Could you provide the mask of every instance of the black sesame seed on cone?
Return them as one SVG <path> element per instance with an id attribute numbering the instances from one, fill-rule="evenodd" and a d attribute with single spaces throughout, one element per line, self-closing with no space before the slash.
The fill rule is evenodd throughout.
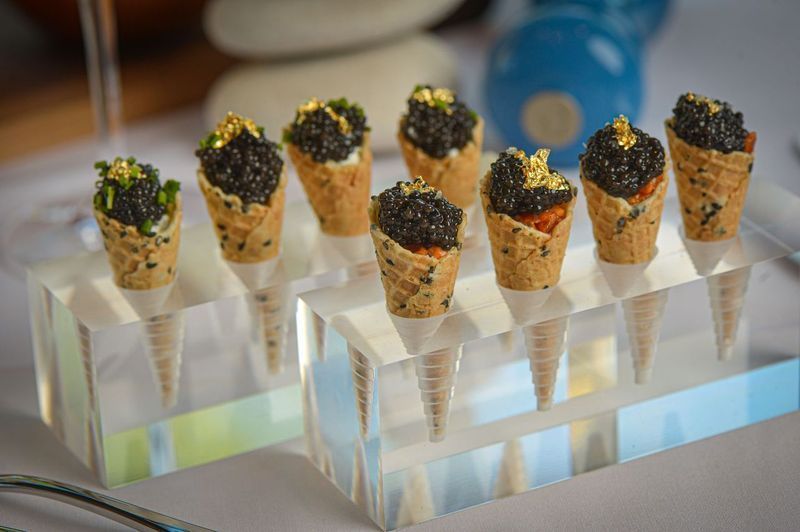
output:
<path id="1" fill-rule="evenodd" d="M 110 218 L 115 219 L 125 225 L 139 227 L 147 220 L 158 222 L 166 212 L 166 207 L 157 201 L 158 194 L 161 189 L 161 185 L 158 179 L 158 171 L 148 164 L 140 164 L 143 174 L 147 177 L 132 179 L 129 188 L 123 187 L 117 179 L 106 177 L 98 182 L 99 194 L 103 194 L 103 202 L 105 202 L 105 195 L 103 191 L 109 187 L 114 190 L 111 209 L 104 209 L 104 213 Z"/>
<path id="2" fill-rule="evenodd" d="M 592 134 L 586 145 L 586 151 L 579 156 L 582 176 L 594 182 L 608 194 L 615 197 L 628 198 L 634 195 L 654 178 L 663 174 L 665 163 L 665 153 L 660 141 L 635 127 L 631 128 L 636 138 L 636 143 L 627 150 L 619 145 L 613 125 L 609 124 Z"/>
<path id="3" fill-rule="evenodd" d="M 401 128 L 406 138 L 414 145 L 431 157 L 440 159 L 445 157 L 453 149 L 460 150 L 473 140 L 473 130 L 476 124 L 476 115 L 462 102 L 455 95 L 453 103 L 449 104 L 450 113 L 439 107 L 433 107 L 424 102 L 417 101 L 413 96 L 409 99 L 407 113 L 402 121 Z M 426 86 L 429 90 L 432 86 Z"/>
<path id="4" fill-rule="evenodd" d="M 398 243 L 405 247 L 421 246 L 426 247 L 438 246 L 444 250 L 449 250 L 458 244 L 457 235 L 463 214 L 462 210 L 448 202 L 439 191 L 413 191 L 409 194 L 405 193 L 400 186 L 403 182 L 399 182 L 396 186 L 387 189 L 378 196 L 379 209 L 379 223 L 381 230 Z"/>
<path id="5" fill-rule="evenodd" d="M 712 101 L 719 109 L 709 113 L 709 102 L 700 97 L 685 94 L 680 96 L 673 110 L 673 119 L 671 125 L 678 137 L 691 145 L 705 149 L 712 149 L 725 153 L 744 150 L 745 142 L 748 132 L 743 126 L 743 116 L 741 112 L 734 111 L 728 103 L 717 100 Z"/>
<path id="6" fill-rule="evenodd" d="M 253 203 L 266 204 L 278 185 L 283 167 L 283 163 L 276 143 L 270 141 L 262 134 L 257 138 L 245 129 L 236 137 L 219 149 L 210 147 L 198 149 L 195 153 L 198 158 L 209 183 L 220 188 L 224 193 L 239 196 L 244 204 Z"/>
<path id="7" fill-rule="evenodd" d="M 314 161 L 321 163 L 332 161 L 338 162 L 347 159 L 354 150 L 359 148 L 363 145 L 364 134 L 367 129 L 366 118 L 362 109 L 356 105 L 337 102 L 329 102 L 328 106 L 337 114 L 345 118 L 351 129 L 347 134 L 342 131 L 339 123 L 331 117 L 324 107 L 304 114 L 303 122 L 298 124 L 299 113 L 289 128 L 286 140 L 298 147 L 300 151 L 310 154 Z"/>
<path id="8" fill-rule="evenodd" d="M 492 205 L 496 212 L 513 216 L 521 214 L 538 214 L 556 205 L 567 203 L 572 200 L 576 190 L 571 188 L 567 190 L 552 190 L 542 186 L 528 189 L 523 186 L 526 179 L 523 163 L 515 154 L 515 150 L 508 150 L 500 154 L 496 161 L 491 164 L 491 177 L 489 195 Z"/>

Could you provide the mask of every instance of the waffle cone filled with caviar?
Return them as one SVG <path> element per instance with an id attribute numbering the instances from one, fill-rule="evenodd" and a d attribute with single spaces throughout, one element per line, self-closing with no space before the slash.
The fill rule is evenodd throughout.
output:
<path id="1" fill-rule="evenodd" d="M 665 122 L 666 131 L 681 208 L 685 234 L 688 239 L 704 241 L 726 240 L 736 236 L 749 184 L 754 157 L 755 133 L 744 130 L 742 114 L 732 110 L 729 104 L 690 93 L 680 97 L 673 111 L 674 115 Z"/>
<path id="2" fill-rule="evenodd" d="M 97 191 L 94 196 L 94 213 L 102 233 L 109 263 L 114 274 L 115 283 L 143 321 L 143 331 L 149 364 L 164 407 L 169 408 L 177 402 L 178 388 L 184 333 L 182 312 L 160 313 L 172 287 L 177 271 L 177 257 L 180 240 L 182 208 L 179 182 L 170 180 L 161 185 L 158 170 L 151 165 L 139 163 L 132 157 L 127 159 L 117 158 L 110 163 L 102 161 L 95 165 L 101 179 L 97 181 Z"/>
<path id="3" fill-rule="evenodd" d="M 629 125 L 627 118 L 621 116 L 595 133 L 588 141 L 586 152 L 581 155 L 580 174 L 599 257 L 605 261 L 616 264 L 635 264 L 650 261 L 655 254 L 656 242 L 668 181 L 663 147 L 658 140 Z"/>
<path id="4" fill-rule="evenodd" d="M 233 113 L 228 113 L 224 120 L 200 143 L 200 149 L 195 152 L 200 161 L 197 177 L 224 258 L 235 263 L 257 263 L 276 258 L 279 252 L 285 200 L 286 168 L 280 156 L 277 145 L 264 137 L 263 128 L 258 127 L 251 121 Z"/>
<path id="5" fill-rule="evenodd" d="M 412 183 L 400 182 L 371 200 L 369 207 L 370 232 L 376 252 L 388 310 L 396 316 L 415 319 L 442 316 L 451 306 L 454 286 L 459 266 L 463 238 L 467 220 L 464 212 L 447 201 L 439 191 L 427 185 L 423 179 L 418 178 Z"/>
<path id="6" fill-rule="evenodd" d="M 511 148 L 501 154 L 481 182 L 481 199 L 490 241 L 497 282 L 500 286 L 514 290 L 529 291 L 551 288 L 558 283 L 571 229 L 575 200 L 575 190 L 565 178 L 547 166 L 548 150 L 540 150 L 529 159 L 522 150 Z"/>
<path id="7" fill-rule="evenodd" d="M 450 202 L 465 210 L 475 202 L 483 138 L 484 121 L 463 103 L 458 100 L 457 95 L 448 89 L 418 85 L 408 100 L 408 110 L 400 119 L 397 137 L 410 177 L 423 176 L 430 185 L 439 189 Z"/>
<path id="8" fill-rule="evenodd" d="M 368 232 L 367 206 L 369 202 L 372 156 L 366 119 L 362 107 L 345 99 L 324 101 L 313 98 L 297 109 L 295 119 L 284 131 L 284 140 L 290 157 L 306 194 L 324 233 L 336 236 L 355 236 Z"/>

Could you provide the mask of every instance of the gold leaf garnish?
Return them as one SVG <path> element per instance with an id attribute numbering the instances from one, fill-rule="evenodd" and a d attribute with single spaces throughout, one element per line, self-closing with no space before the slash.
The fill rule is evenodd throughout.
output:
<path id="1" fill-rule="evenodd" d="M 421 176 L 417 176 L 413 182 L 409 183 L 405 182 L 399 183 L 399 186 L 403 194 L 407 196 L 416 191 L 422 193 L 431 192 L 435 192 L 438 190 L 436 188 L 429 185 Z"/>
<path id="2" fill-rule="evenodd" d="M 215 130 L 210 136 L 211 142 L 210 147 L 217 149 L 221 148 L 240 135 L 245 129 L 252 135 L 257 138 L 261 136 L 259 129 L 253 121 L 242 116 L 232 112 L 228 112 L 223 120 L 219 122 Z"/>
<path id="3" fill-rule="evenodd" d="M 525 177 L 523 188 L 530 190 L 535 188 L 544 187 L 550 190 L 570 190 L 571 186 L 564 176 L 549 168 L 547 161 L 550 153 L 550 149 L 541 148 L 533 155 L 528 158 L 523 150 L 517 150 L 514 156 L 521 160 Z"/>
<path id="4" fill-rule="evenodd" d="M 144 172 L 141 166 L 135 163 L 132 163 L 119 157 L 116 157 L 109 166 L 106 175 L 107 178 L 116 180 L 125 183 L 133 179 L 141 179 L 147 177 Z"/>
<path id="5" fill-rule="evenodd" d="M 689 91 L 686 96 L 686 100 L 694 103 L 698 105 L 706 104 L 708 113 L 712 115 L 715 114 L 721 110 L 721 106 L 715 101 L 707 97 L 701 95 L 697 95 Z"/>
<path id="6" fill-rule="evenodd" d="M 352 130 L 352 126 L 346 118 L 335 111 L 323 100 L 314 97 L 298 107 L 297 110 L 298 117 L 295 124 L 302 124 L 305 120 L 307 115 L 320 109 L 323 109 L 326 114 L 336 122 L 337 122 L 340 132 L 345 135 L 349 134 Z"/>
<path id="7" fill-rule="evenodd" d="M 447 115 L 451 115 L 453 111 L 450 106 L 455 100 L 455 95 L 450 89 L 444 88 L 437 88 L 433 89 L 426 87 L 421 87 L 414 91 L 412 97 L 417 101 L 421 103 L 425 103 L 430 107 L 443 109 Z"/>
<path id="8" fill-rule="evenodd" d="M 628 118 L 623 115 L 621 115 L 613 120 L 613 125 L 617 142 L 623 149 L 628 150 L 636 144 L 637 138 L 630 125 Z"/>

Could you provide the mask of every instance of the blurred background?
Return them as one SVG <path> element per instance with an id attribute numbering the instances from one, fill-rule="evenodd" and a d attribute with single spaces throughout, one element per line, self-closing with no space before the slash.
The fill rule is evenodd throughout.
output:
<path id="1" fill-rule="evenodd" d="M 395 137 L 397 120 L 415 83 L 451 86 L 488 121 L 485 149 L 552 147 L 551 162 L 573 178 L 585 138 L 616 115 L 624 112 L 635 125 L 664 140 L 663 124 L 679 94 L 691 90 L 730 102 L 744 113 L 746 127 L 759 133 L 755 177 L 774 181 L 799 194 L 800 70 L 800 3 L 795 0 L 403 0 L 185 0 L 177 3 L 151 0 L 0 0 L 0 139 L 0 335 L 4 344 L 0 368 L 32 365 L 25 299 L 24 268 L 30 262 L 100 248 L 89 208 L 94 160 L 129 154 L 159 166 L 163 175 L 184 182 L 187 224 L 205 221 L 205 209 L 194 179 L 196 142 L 229 110 L 253 117 L 274 140 L 304 98 L 345 96 L 361 103 L 367 112 L 376 156 L 372 187 L 376 191 L 405 176 Z M 303 201 L 298 181 L 290 178 L 288 201 Z"/>

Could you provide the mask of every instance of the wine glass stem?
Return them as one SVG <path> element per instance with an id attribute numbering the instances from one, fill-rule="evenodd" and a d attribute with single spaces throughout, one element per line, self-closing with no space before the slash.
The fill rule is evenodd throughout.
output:
<path id="1" fill-rule="evenodd" d="M 113 0 L 79 0 L 81 22 L 85 46 L 88 77 L 96 130 L 100 152 L 122 153 L 124 147 L 121 91 L 117 47 L 117 28 Z"/>

